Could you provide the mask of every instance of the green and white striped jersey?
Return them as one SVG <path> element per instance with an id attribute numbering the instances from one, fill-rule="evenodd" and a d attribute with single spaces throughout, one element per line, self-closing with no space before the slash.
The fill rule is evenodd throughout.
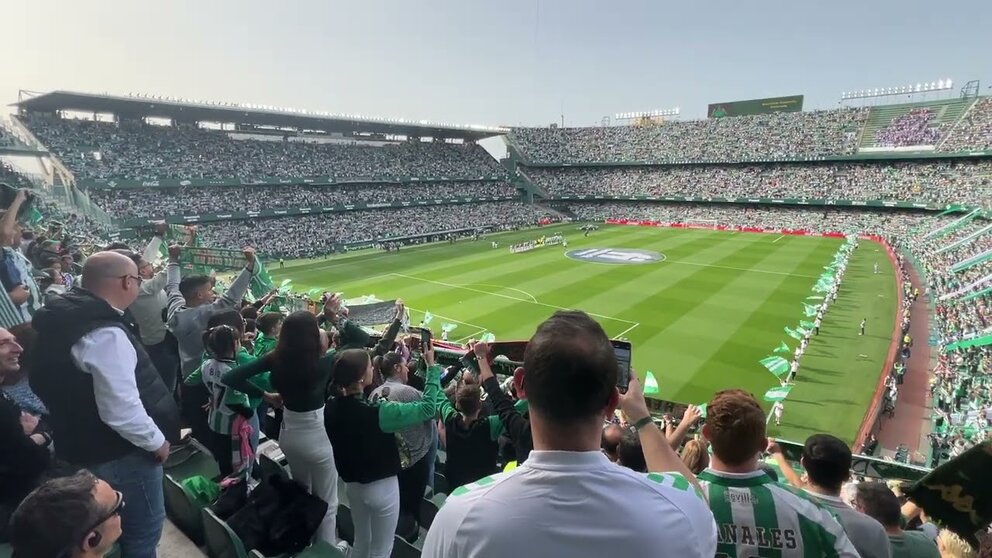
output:
<path id="1" fill-rule="evenodd" d="M 831 513 L 817 504 L 802 492 L 776 483 L 762 471 L 742 474 L 733 474 L 706 469 L 698 476 L 717 524 L 718 536 L 716 558 L 782 558 L 855 557 L 859 555 L 842 527 Z"/>
<path id="2" fill-rule="evenodd" d="M 232 368 L 233 361 L 224 361 L 209 359 L 204 361 L 201 367 L 202 380 L 209 392 L 208 425 L 211 431 L 220 434 L 231 434 L 233 422 L 238 414 L 230 406 L 251 407 L 248 398 L 244 393 L 229 387 L 221 382 L 221 376 Z"/>

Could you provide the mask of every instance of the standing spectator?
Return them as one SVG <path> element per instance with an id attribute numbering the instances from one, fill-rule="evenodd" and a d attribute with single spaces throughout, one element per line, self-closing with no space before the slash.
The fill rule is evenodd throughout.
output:
<path id="1" fill-rule="evenodd" d="M 651 470 L 685 471 L 685 476 L 677 474 L 640 474 L 611 463 L 600 449 L 602 426 L 621 400 L 616 385 L 618 368 L 610 342 L 601 326 L 581 311 L 560 311 L 540 325 L 527 346 L 523 367 L 515 377 L 517 393 L 528 400 L 534 447 L 527 460 L 511 472 L 494 475 L 454 491 L 436 517 L 424 543 L 423 556 L 429 558 L 536 556 L 559 556 L 600 558 L 611 555 L 656 556 L 662 548 L 667 556 L 711 558 L 715 552 L 716 536 L 712 516 L 689 482 L 695 482 L 651 420 L 638 381 L 634 377 L 623 400 L 625 411 L 641 435 Z"/>
<path id="2" fill-rule="evenodd" d="M 260 315 L 256 320 L 256 328 L 258 332 L 254 340 L 253 351 L 254 355 L 259 358 L 270 352 L 275 348 L 284 317 L 280 312 L 267 312 Z"/>
<path id="3" fill-rule="evenodd" d="M 27 493 L 36 486 L 50 463 L 50 453 L 48 449 L 52 439 L 43 433 L 35 433 L 39 420 L 23 410 L 4 392 L 0 392 L 0 475 L 0 541 L 6 540 L 10 515 Z M 12 334 L 5 329 L 0 328 L 0 383 L 7 375 L 19 373 L 22 349 Z"/>
<path id="4" fill-rule="evenodd" d="M 854 504 L 856 509 L 880 522 L 888 535 L 892 555 L 901 558 L 939 558 L 940 554 L 934 541 L 921 531 L 904 531 L 901 527 L 901 508 L 898 497 L 890 490 L 886 484 L 878 482 L 863 482 L 856 485 Z"/>
<path id="5" fill-rule="evenodd" d="M 355 527 L 355 542 L 351 555 L 356 558 L 386 558 L 390 555 L 401 509 L 402 487 L 398 478 L 402 473 L 401 454 L 397 447 L 397 436 L 405 429 L 431 419 L 436 415 L 437 404 L 445 399 L 440 390 L 439 377 L 441 368 L 434 365 L 433 349 L 429 348 L 424 354 L 428 369 L 424 396 L 414 401 L 398 402 L 383 399 L 371 403 L 364 398 L 365 387 L 373 381 L 373 366 L 367 351 L 360 349 L 345 349 L 336 356 L 333 375 L 335 388 L 342 395 L 328 399 L 324 415 L 324 425 L 327 435 L 335 449 L 335 462 L 346 484 Z"/>
<path id="6" fill-rule="evenodd" d="M 819 504 L 833 512 L 862 558 L 890 558 L 891 554 L 885 529 L 878 521 L 852 508 L 841 499 L 840 494 L 842 484 L 849 480 L 852 463 L 852 452 L 844 442 L 834 436 L 827 434 L 817 434 L 807 438 L 802 452 L 801 463 L 807 474 L 808 480 L 804 487 L 805 491 Z M 770 443 L 768 452 L 780 455 L 781 450 L 776 443 Z"/>
<path id="7" fill-rule="evenodd" d="M 978 554 L 973 547 L 949 529 L 941 530 L 937 538 L 937 544 L 941 558 L 978 558 Z"/>
<path id="8" fill-rule="evenodd" d="M 842 528 L 829 512 L 776 483 L 758 467 L 759 455 L 767 446 L 764 412 L 752 395 L 741 390 L 732 389 L 717 392 L 707 406 L 707 419 L 702 432 L 713 448 L 709 468 L 699 474 L 720 534 L 716 553 L 733 556 L 758 555 L 769 550 L 791 556 L 858 557 L 857 552 Z"/>
<path id="9" fill-rule="evenodd" d="M 182 374 L 184 378 L 200 364 L 203 351 L 202 335 L 211 315 L 221 310 L 235 307 L 244 297 L 256 268 L 256 256 L 253 248 L 244 248 L 243 253 L 246 263 L 245 267 L 232 282 L 223 296 L 217 298 L 213 291 L 213 279 L 204 275 L 190 276 L 180 279 L 179 257 L 182 249 L 177 246 L 169 246 L 169 260 L 167 268 L 167 281 L 165 289 L 168 296 L 168 325 L 178 340 Z"/>
<path id="10" fill-rule="evenodd" d="M 619 425 L 611 423 L 607 425 L 603 428 L 601 444 L 602 450 L 609 460 L 615 463 L 618 461 L 618 450 L 623 433 L 623 429 Z"/>
<path id="11" fill-rule="evenodd" d="M 444 425 L 446 454 L 445 473 L 449 487 L 454 488 L 465 485 L 497 472 L 498 440 L 503 431 L 503 426 L 497 415 L 480 416 L 482 407 L 480 386 L 475 383 L 465 382 L 456 388 L 454 407 L 445 396 L 439 399 L 441 419 Z"/>
<path id="12" fill-rule="evenodd" d="M 400 511 L 404 517 L 411 517 L 419 523 L 419 510 L 428 480 L 429 464 L 428 457 L 434 438 L 432 432 L 436 427 L 433 415 L 417 424 L 408 426 L 395 434 L 403 470 L 399 473 Z M 373 404 L 383 401 L 403 403 L 412 403 L 422 399 L 423 395 L 419 390 L 407 384 L 409 369 L 399 353 L 389 352 L 377 357 L 373 360 L 374 375 L 384 379 L 383 383 L 372 391 L 369 398 Z"/>
<path id="13" fill-rule="evenodd" d="M 283 406 L 283 418 L 279 438 L 280 446 L 286 456 L 292 477 L 307 487 L 308 491 L 328 504 L 327 512 L 318 529 L 317 538 L 336 546 L 336 517 L 338 502 L 338 473 L 335 465 L 333 449 L 324 429 L 324 406 L 332 376 L 335 352 L 328 353 L 327 339 L 319 328 L 316 317 L 307 311 L 298 311 L 289 315 L 284 322 L 276 348 L 265 356 L 227 372 L 221 378 L 222 383 L 251 397 L 260 397 L 274 407 Z M 248 380 L 269 371 L 272 385 L 279 395 L 265 392 Z M 333 295 L 325 304 L 325 314 L 340 312 L 341 298 Z"/>
<path id="14" fill-rule="evenodd" d="M 50 480 L 30 493 L 15 512 L 12 521 L 14 557 L 23 558 L 99 558 L 107 554 L 116 541 L 122 537 L 122 515 L 125 508 L 124 495 L 87 471 L 82 471 L 74 475 Z M 154 546 L 149 551 L 154 556 Z"/>
<path id="15" fill-rule="evenodd" d="M 17 214 L 29 195 L 26 190 L 19 190 L 11 204 L 0 218 L 0 240 L 2 247 L 0 254 L 0 281 L 6 294 L 5 300 L 0 305 L 2 309 L 0 325 L 9 329 L 31 321 L 33 315 L 43 302 L 41 294 L 34 280 L 30 262 L 16 249 L 20 244 L 22 230 L 17 220 Z"/>
<path id="16" fill-rule="evenodd" d="M 124 532 L 121 543 L 125 558 L 154 556 L 164 521 L 163 478 L 162 464 L 169 456 L 170 442 L 179 438 L 179 417 L 175 402 L 137 337 L 124 320 L 124 310 L 136 299 L 142 279 L 137 274 L 137 267 L 130 258 L 114 252 L 99 252 L 89 257 L 83 266 L 82 285 L 54 299 L 38 312 L 33 323 L 38 334 L 37 345 L 46 349 L 35 351 L 31 368 L 30 385 L 47 406 L 56 444 L 56 456 L 76 466 L 86 467 L 121 491 L 129 504 L 122 514 Z"/>
<path id="17" fill-rule="evenodd" d="M 138 273 L 143 280 L 137 298 L 128 308 L 137 323 L 142 343 L 170 391 L 175 391 L 177 385 L 179 370 L 179 358 L 176 338 L 166 329 L 164 316 L 168 303 L 168 297 L 165 292 L 167 274 L 165 270 L 155 273 L 152 263 L 162 243 L 163 227 L 156 227 L 156 233 L 142 255 L 134 254 L 133 258 L 138 268 Z"/>

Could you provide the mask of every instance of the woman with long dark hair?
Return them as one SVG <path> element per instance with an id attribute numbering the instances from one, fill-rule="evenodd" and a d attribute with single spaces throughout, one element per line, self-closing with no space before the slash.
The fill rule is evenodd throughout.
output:
<path id="1" fill-rule="evenodd" d="M 418 401 L 402 403 L 381 398 L 373 403 L 365 398 L 365 387 L 373 381 L 373 365 L 367 351 L 358 348 L 338 352 L 333 371 L 334 386 L 340 395 L 328 400 L 324 414 L 324 422 L 328 438 L 336 449 L 335 456 L 337 467 L 346 483 L 355 529 L 355 540 L 351 556 L 355 558 L 385 558 L 390 556 L 400 511 L 400 485 L 398 477 L 402 470 L 400 452 L 397 447 L 397 432 L 433 419 L 437 411 L 437 402 L 442 397 L 440 389 L 440 367 L 434 364 L 434 353 L 432 347 L 423 354 L 428 367 L 425 391 Z"/>
<path id="2" fill-rule="evenodd" d="M 323 429 L 324 399 L 331 377 L 335 353 L 327 353 L 327 339 L 319 329 L 316 316 L 306 311 L 298 311 L 289 315 L 283 323 L 275 349 L 258 360 L 231 370 L 221 378 L 224 383 L 251 396 L 261 396 L 273 407 L 283 406 L 283 419 L 279 439 L 280 447 L 286 456 L 292 477 L 307 487 L 311 494 L 320 498 L 329 505 L 316 536 L 332 545 L 337 545 L 336 528 L 336 513 L 338 504 L 337 487 L 338 476 L 331 444 Z M 247 380 L 266 371 L 270 372 L 272 385 L 278 394 L 263 392 Z M 333 298 L 325 308 L 325 312 L 334 310 L 340 303 L 340 298 Z"/>

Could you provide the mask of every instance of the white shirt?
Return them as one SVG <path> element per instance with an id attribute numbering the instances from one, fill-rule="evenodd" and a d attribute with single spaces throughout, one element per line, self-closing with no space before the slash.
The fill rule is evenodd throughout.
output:
<path id="1" fill-rule="evenodd" d="M 168 305 L 168 297 L 164 290 L 167 282 L 167 273 L 163 270 L 150 279 L 143 281 L 139 289 L 139 295 L 129 308 L 139 328 L 142 343 L 147 346 L 160 343 L 166 338 L 166 325 L 162 315 L 164 310 Z M 151 262 L 158 256 L 158 250 L 162 243 L 161 237 L 155 236 L 149 243 L 143 255 L 144 260 Z"/>
<path id="2" fill-rule="evenodd" d="M 679 474 L 641 474 L 613 464 L 600 452 L 531 451 L 526 462 L 509 473 L 497 474 L 453 491 L 436 517 L 427 535 L 422 552 L 422 558 L 503 558 L 515 556 L 589 558 L 650 556 L 655 557 L 712 558 L 716 550 L 716 529 L 713 517 L 704 499 Z"/>
<path id="3" fill-rule="evenodd" d="M 165 437 L 145 410 L 137 388 L 135 373 L 137 355 L 126 334 L 119 327 L 105 327 L 95 329 L 81 338 L 72 346 L 70 354 L 75 365 L 84 372 L 92 374 L 95 399 L 99 415 L 102 421 L 126 440 L 139 448 L 152 452 L 160 448 L 165 443 Z"/>

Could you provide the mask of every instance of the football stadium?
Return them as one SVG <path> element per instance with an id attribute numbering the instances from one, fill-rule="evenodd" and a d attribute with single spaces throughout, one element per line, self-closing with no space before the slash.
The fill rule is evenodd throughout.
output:
<path id="1" fill-rule="evenodd" d="M 826 109 L 793 87 L 777 96 L 726 101 L 691 99 L 696 108 L 612 113 L 594 125 L 565 124 L 565 100 L 553 124 L 469 125 L 120 91 L 98 94 L 81 88 L 4 89 L 11 113 L 0 120 L 0 227 L 6 240 L 0 265 L 0 369 L 4 457 L 0 459 L 0 556 L 210 556 L 601 556 L 603 552 L 705 556 L 989 556 L 992 413 L 992 96 L 969 76 L 841 92 Z"/>

